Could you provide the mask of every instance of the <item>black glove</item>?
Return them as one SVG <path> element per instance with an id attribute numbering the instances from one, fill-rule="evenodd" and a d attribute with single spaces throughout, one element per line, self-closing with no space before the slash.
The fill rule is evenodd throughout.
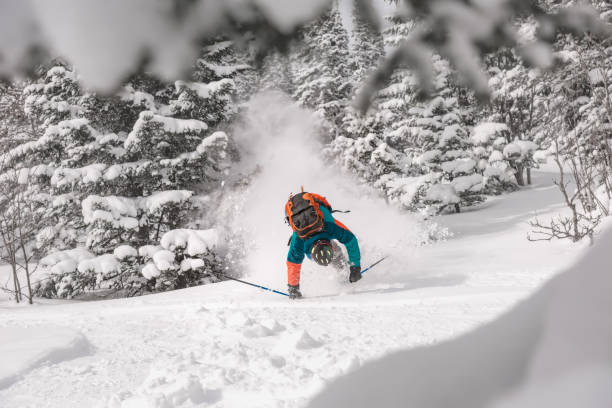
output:
<path id="1" fill-rule="evenodd" d="M 302 297 L 302 295 L 299 289 L 299 283 L 298 285 L 292 286 L 293 285 L 288 285 L 288 290 L 290 300 L 291 299 L 298 299 Z"/>
<path id="2" fill-rule="evenodd" d="M 359 281 L 362 277 L 361 272 L 361 267 L 359 266 L 351 266 L 350 269 L 349 281 L 352 283 Z"/>

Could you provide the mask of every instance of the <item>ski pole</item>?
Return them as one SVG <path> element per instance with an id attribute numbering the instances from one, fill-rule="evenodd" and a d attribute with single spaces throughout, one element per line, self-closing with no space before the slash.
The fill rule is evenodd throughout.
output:
<path id="1" fill-rule="evenodd" d="M 260 285 L 245 281 L 225 275 L 221 275 L 224 277 L 230 280 L 232 280 L 248 285 L 262 289 L 268 291 L 282 295 L 287 296 L 289 296 L 289 294 L 279 291 L 265 287 Z"/>
<path id="2" fill-rule="evenodd" d="M 366 268 L 362 271 L 361 272 L 362 275 L 367 271 L 375 266 L 381 262 L 389 256 L 384 256 L 384 257 L 374 263 L 368 267 Z"/>

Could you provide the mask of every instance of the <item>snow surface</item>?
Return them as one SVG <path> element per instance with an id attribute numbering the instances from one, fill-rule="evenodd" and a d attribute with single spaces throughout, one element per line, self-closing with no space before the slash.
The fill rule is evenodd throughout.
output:
<path id="1" fill-rule="evenodd" d="M 612 340 L 612 326 L 609 322 L 609 312 L 612 302 L 609 293 L 612 281 L 609 271 L 609 249 L 612 244 L 612 229 L 608 228 L 599 238 L 594 248 L 563 273 L 549 281 L 541 289 L 500 318 L 460 337 L 437 345 L 398 352 L 373 362 L 335 382 L 313 400 L 309 407 L 326 407 L 349 406 L 354 408 L 407 406 L 439 408 L 451 406 L 460 408 L 485 407 L 583 407 L 600 408 L 609 407 L 612 402 L 612 390 L 610 381 L 612 370 L 610 347 Z"/>
<path id="2" fill-rule="evenodd" d="M 89 352 L 89 344 L 84 336 L 79 332 L 69 328 L 56 326 L 45 326 L 25 327 L 8 325 L 0 327 L 0 341 L 2 345 L 0 349 L 0 390 L 9 387 L 30 371 L 46 363 L 56 364 L 85 355 Z"/>
<path id="3" fill-rule="evenodd" d="M 495 197 L 460 214 L 436 217 L 440 228 L 448 228 L 452 236 L 447 240 L 420 247 L 426 227 L 412 215 L 399 212 L 348 177 L 326 168 L 318 159 L 319 147 L 312 134 L 316 118 L 274 97 L 262 97 L 244 108 L 249 112 L 235 133 L 240 139 L 245 175 L 257 170 L 248 190 L 226 201 L 218 214 L 244 240 L 248 269 L 244 279 L 284 291 L 286 244 L 290 231 L 284 223 L 282 207 L 290 191 L 299 191 L 300 185 L 327 196 L 334 208 L 353 210 L 338 217 L 359 237 L 364 267 L 385 255 L 391 256 L 369 272 L 356 284 L 347 284 L 348 271 L 320 267 L 305 260 L 300 287 L 306 298 L 299 301 L 231 281 L 135 298 L 90 302 L 38 302 L 33 306 L 16 306 L 8 301 L 0 302 L 0 328 L 13 327 L 66 326 L 84 335 L 91 346 L 89 355 L 36 367 L 0 392 L 1 408 L 32 407 L 216 407 L 304 407 L 333 380 L 393 351 L 440 343 L 458 337 L 500 315 L 542 285 L 577 256 L 583 247 L 566 242 L 529 242 L 525 238 L 536 210 L 541 221 L 562 210 L 562 198 L 553 184 L 554 170 L 533 171 L 534 184 L 510 195 Z M 149 246 L 137 249 L 149 258 L 176 245 L 189 245 L 189 235 L 179 230 L 161 241 L 164 248 Z M 493 352 L 485 347 L 481 356 L 486 362 L 516 346 L 512 342 L 497 341 Z M 197 238 L 205 244 L 221 244 L 233 237 L 219 236 L 212 229 L 208 238 Z M 60 253 L 48 261 L 76 261 L 86 254 Z M 484 373 L 461 369 L 461 385 Z M 151 260 L 142 275 L 156 276 L 161 272 Z M 7 282 L 8 268 L 0 267 L 1 283 Z M 589 372 L 590 378 L 601 381 L 602 370 Z M 427 378 L 418 377 L 412 386 L 426 383 Z M 7 340 L 0 336 L 0 351 Z M 442 382 L 432 386 L 439 393 Z M 294 155 L 298 144 L 301 154 Z"/>

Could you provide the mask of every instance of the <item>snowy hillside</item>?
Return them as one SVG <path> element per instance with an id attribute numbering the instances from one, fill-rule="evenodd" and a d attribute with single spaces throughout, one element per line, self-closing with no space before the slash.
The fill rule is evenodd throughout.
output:
<path id="1" fill-rule="evenodd" d="M 580 248 L 566 242 L 529 243 L 524 237 L 529 228 L 525 221 L 536 211 L 542 216 L 558 210 L 560 203 L 549 172 L 537 172 L 533 187 L 485 204 L 481 210 L 440 218 L 455 235 L 447 241 L 420 248 L 419 257 L 407 268 L 384 262 L 366 274 L 365 278 L 352 287 L 328 276 L 331 271 L 306 267 L 303 285 L 306 299 L 296 302 L 233 281 L 136 298 L 86 303 L 65 301 L 59 304 L 38 304 L 33 307 L 16 307 L 7 301 L 1 302 L 0 325 L 2 334 L 19 330 L 30 335 L 26 344 L 16 336 L 1 336 L 0 361 L 10 363 L 1 370 L 1 407 L 201 407 L 302 407 L 333 378 L 360 367 L 364 362 L 402 348 L 436 343 L 459 335 L 498 316 L 568 264 L 580 253 Z M 285 271 L 279 267 L 269 279 L 277 289 L 283 289 Z"/>
<path id="2" fill-rule="evenodd" d="M 563 0 L 311 0 L 116 0 L 0 1 L 0 408 L 269 408 L 398 408 L 612 408 L 612 338 L 609 258 L 612 230 L 612 2 Z"/>

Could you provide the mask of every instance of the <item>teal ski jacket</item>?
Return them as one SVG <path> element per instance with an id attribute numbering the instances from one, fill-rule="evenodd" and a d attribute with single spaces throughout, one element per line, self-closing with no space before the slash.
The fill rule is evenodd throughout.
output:
<path id="1" fill-rule="evenodd" d="M 301 264 L 305 255 L 310 259 L 310 253 L 314 242 L 320 239 L 330 240 L 334 239 L 344 244 L 348 252 L 349 262 L 352 266 L 360 266 L 360 251 L 357 238 L 348 228 L 334 218 L 327 208 L 321 206 L 320 208 L 324 217 L 324 231 L 321 232 L 305 240 L 300 238 L 294 231 L 290 241 L 290 246 L 287 258 L 287 263 L 290 270 Z"/>

